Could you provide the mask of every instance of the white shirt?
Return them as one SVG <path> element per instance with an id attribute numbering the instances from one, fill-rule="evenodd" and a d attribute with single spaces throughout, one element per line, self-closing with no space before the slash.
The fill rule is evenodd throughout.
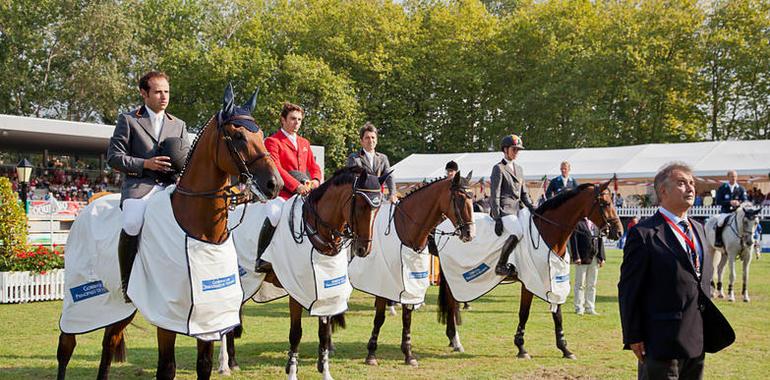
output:
<path id="1" fill-rule="evenodd" d="M 737 181 L 735 184 L 729 184 L 729 182 L 727 183 L 730 188 L 731 193 L 735 191 L 738 185 Z"/>
<path id="2" fill-rule="evenodd" d="M 290 140 L 295 148 L 296 149 L 298 149 L 297 141 L 297 137 L 296 134 L 291 134 L 286 131 L 282 128 L 281 127 L 281 132 Z"/>
<path id="3" fill-rule="evenodd" d="M 374 151 L 370 152 L 364 149 L 365 150 L 363 150 L 366 157 L 367 158 L 371 168 L 374 169 L 373 163 L 374 161 Z"/>
<path id="4" fill-rule="evenodd" d="M 160 134 L 164 121 L 165 111 L 160 111 L 159 113 L 155 113 L 150 107 L 145 106 L 146 111 L 147 110 L 150 121 L 153 128 L 154 136 L 156 140 L 159 140 Z"/>
<path id="5" fill-rule="evenodd" d="M 682 221 L 686 221 L 690 226 L 689 236 L 691 237 L 695 246 L 702 267 L 703 259 L 703 255 L 702 248 L 691 224 L 690 224 L 686 214 L 685 214 L 684 218 L 680 218 L 675 215 L 669 211 L 662 207 L 659 207 L 659 212 L 669 218 L 677 227 L 682 232 L 684 232 L 680 224 L 678 224 Z M 685 252 L 689 252 L 689 247 L 682 236 L 674 230 L 672 226 L 666 223 L 672 231 L 683 248 Z"/>
<path id="6" fill-rule="evenodd" d="M 567 182 L 568 184 L 569 177 L 567 177 L 561 176 L 563 183 L 563 184 L 566 188 Z"/>

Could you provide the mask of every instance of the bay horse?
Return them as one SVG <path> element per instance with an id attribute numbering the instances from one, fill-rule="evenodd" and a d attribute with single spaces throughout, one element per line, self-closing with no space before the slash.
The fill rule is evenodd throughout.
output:
<path id="1" fill-rule="evenodd" d="M 725 265 L 729 263 L 729 281 L 727 299 L 731 302 L 735 302 L 734 286 L 736 275 L 735 263 L 737 257 L 743 261 L 743 270 L 742 277 L 743 283 L 742 290 L 743 302 L 750 302 L 748 290 L 749 270 L 752 259 L 752 252 L 755 248 L 755 232 L 759 223 L 759 213 L 762 209 L 749 202 L 745 202 L 729 215 L 721 232 L 722 234 L 723 247 L 714 247 L 714 240 L 715 226 L 720 216 L 713 216 L 706 221 L 705 226 L 708 238 L 708 242 L 712 249 L 714 268 L 714 279 L 716 279 L 716 288 L 713 292 L 720 298 L 725 297 L 722 287 L 722 277 Z"/>
<path id="2" fill-rule="evenodd" d="M 574 189 L 563 192 L 545 202 L 532 213 L 532 221 L 550 250 L 562 259 L 565 254 L 568 241 L 578 221 L 585 217 L 592 221 L 603 233 L 607 233 L 611 239 L 619 239 L 622 234 L 623 228 L 614 206 L 608 186 L 615 179 L 599 184 L 584 184 Z M 451 307 L 457 308 L 457 304 L 445 279 L 442 274 L 439 292 L 439 307 L 440 319 L 447 322 L 447 336 L 450 340 L 450 345 L 462 347 L 459 343 L 459 334 L 455 328 L 459 321 L 448 317 Z M 534 294 L 522 284 L 519 311 L 519 321 L 514 341 L 518 349 L 517 357 L 524 359 L 531 358 L 524 347 L 524 335 Z M 552 315 L 555 329 L 556 345 L 562 352 L 564 358 L 576 359 L 575 355 L 568 349 L 562 325 L 561 305 L 558 305 Z M 521 281 L 514 275 L 505 280 Z M 528 244 L 530 239 L 523 237 L 521 244 Z"/>
<path id="3" fill-rule="evenodd" d="M 408 254 L 429 254 L 425 250 L 429 243 L 429 238 L 433 230 L 447 217 L 455 228 L 455 232 L 462 241 L 469 241 L 473 239 L 475 232 L 473 217 L 473 195 L 469 189 L 472 172 L 464 179 L 459 172 L 452 178 L 445 178 L 429 183 L 410 192 L 399 201 L 385 217 L 389 218 L 387 230 L 376 230 L 377 237 L 381 240 L 397 240 L 402 247 L 411 250 Z M 375 296 L 375 314 L 371 336 L 367 345 L 368 354 L 364 362 L 369 365 L 379 365 L 376 356 L 379 334 L 386 317 L 385 312 L 388 299 L 372 292 Z M 418 360 L 412 353 L 411 330 L 411 322 L 414 305 L 402 304 L 402 327 L 401 346 L 405 364 L 418 367 Z M 401 251 L 393 252 L 375 252 L 380 255 L 397 255 L 400 259 Z M 390 232 L 391 227 L 395 227 L 395 236 Z M 400 302 L 399 298 L 391 301 Z"/>
<path id="4" fill-rule="evenodd" d="M 256 104 L 256 91 L 242 107 L 235 106 L 232 86 L 228 85 L 224 97 L 223 107 L 202 129 L 193 143 L 175 192 L 171 195 L 171 203 L 174 216 L 180 227 L 190 236 L 199 240 L 216 244 L 225 241 L 229 235 L 227 227 L 228 208 L 242 202 L 260 201 L 275 198 L 283 185 L 277 170 L 264 145 L 264 135 L 250 115 Z M 135 316 L 135 312 L 128 317 L 105 327 L 100 364 L 97 379 L 108 379 L 111 361 L 125 361 L 126 353 L 124 330 Z M 156 375 L 158 379 L 174 379 L 176 367 L 174 352 L 176 333 L 158 327 L 157 333 L 159 354 Z M 67 365 L 74 351 L 76 344 L 75 334 L 61 332 L 57 351 L 58 369 L 57 379 L 64 379 Z M 198 340 L 197 347 L 198 354 L 196 367 L 198 379 L 209 379 L 212 363 L 213 342 Z M 244 192 L 233 192 L 230 180 L 231 176 L 238 176 L 246 187 Z M 115 252 L 103 252 L 99 255 L 113 255 Z M 257 128 L 247 127 L 241 124 L 249 124 Z"/>

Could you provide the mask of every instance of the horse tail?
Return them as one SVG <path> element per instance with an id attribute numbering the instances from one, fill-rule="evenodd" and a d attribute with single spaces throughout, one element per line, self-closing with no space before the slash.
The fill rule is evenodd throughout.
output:
<path id="1" fill-rule="evenodd" d="M 237 339 L 241 338 L 244 331 L 244 330 L 242 325 L 237 325 L 233 330 L 233 336 L 236 340 Z"/>
<path id="2" fill-rule="evenodd" d="M 443 272 L 439 270 L 439 282 L 438 305 L 438 309 L 437 318 L 439 323 L 445 325 L 449 316 L 450 307 L 449 302 L 449 291 L 447 287 L 448 286 Z"/>
<path id="3" fill-rule="evenodd" d="M 346 327 L 345 312 L 338 314 L 331 317 L 331 320 L 332 332 L 338 331 L 336 330 L 341 329 L 347 328 Z"/>
<path id="4" fill-rule="evenodd" d="M 113 354 L 113 358 L 115 362 L 126 362 L 127 358 L 127 353 L 125 339 L 125 333 L 121 332 L 118 337 L 115 345 L 114 346 L 112 354 Z"/>

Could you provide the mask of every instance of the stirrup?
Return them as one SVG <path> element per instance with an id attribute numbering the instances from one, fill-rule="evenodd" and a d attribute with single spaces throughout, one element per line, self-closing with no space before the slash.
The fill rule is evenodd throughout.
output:
<path id="1" fill-rule="evenodd" d="M 506 277 L 514 275 L 516 273 L 515 268 L 512 264 L 506 263 L 500 263 L 502 264 L 498 264 L 495 268 L 495 273 L 498 275 L 502 276 L 506 276 Z"/>

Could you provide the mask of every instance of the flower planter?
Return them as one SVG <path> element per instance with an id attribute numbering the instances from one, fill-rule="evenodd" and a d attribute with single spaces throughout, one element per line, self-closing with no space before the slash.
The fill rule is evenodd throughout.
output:
<path id="1" fill-rule="evenodd" d="M 15 272 L 0 272 L 0 303 L 14 303 L 53 300 L 59 300 L 64 298 L 64 269 L 55 269 L 42 274 L 37 274 L 29 271 Z"/>

